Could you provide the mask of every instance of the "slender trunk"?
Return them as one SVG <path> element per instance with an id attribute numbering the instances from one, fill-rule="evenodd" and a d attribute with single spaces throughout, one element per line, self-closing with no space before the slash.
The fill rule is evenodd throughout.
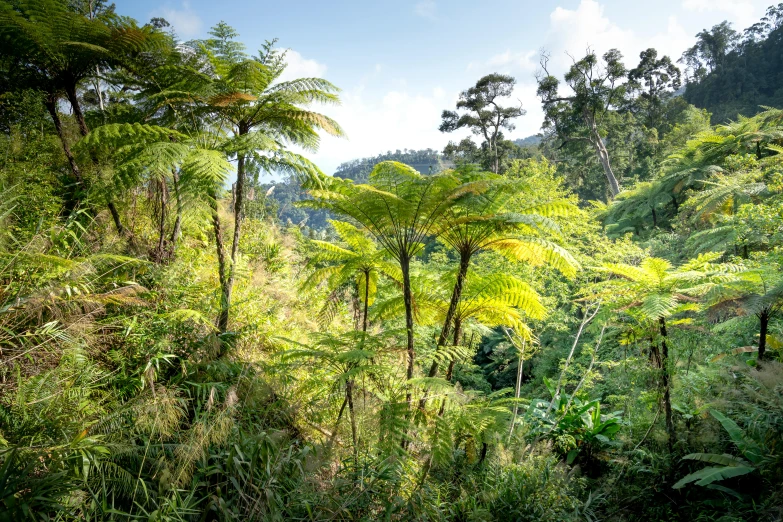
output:
<path id="1" fill-rule="evenodd" d="M 456 281 L 452 293 L 451 300 L 444 319 L 444 324 L 437 342 L 436 349 L 438 352 L 446 344 L 451 331 L 451 326 L 454 321 L 454 316 L 460 301 L 465 279 L 468 271 L 472 252 L 468 251 L 460 253 L 460 263 Z M 438 371 L 439 365 L 437 357 L 432 363 L 428 373 L 428 377 L 435 377 Z M 428 389 L 419 402 L 419 408 L 424 411 L 428 398 Z"/>
<path id="2" fill-rule="evenodd" d="M 65 135 L 59 115 L 57 111 L 57 100 L 56 96 L 51 95 L 46 97 L 45 104 L 47 109 L 52 119 L 57 134 L 70 167 L 74 187 L 69 190 L 66 203 L 66 208 L 69 213 L 74 210 L 78 202 L 79 194 L 83 188 L 84 184 L 82 175 L 73 155 Z"/>
<path id="3" fill-rule="evenodd" d="M 82 136 L 86 136 L 89 132 L 84 115 L 81 109 L 76 92 L 76 85 L 70 85 L 65 88 L 66 95 L 71 105 L 79 127 Z"/>
<path id="4" fill-rule="evenodd" d="M 410 259 L 405 251 L 400 257 L 400 262 L 403 279 L 403 295 L 405 310 L 407 344 L 406 348 L 407 352 L 407 367 L 406 376 L 407 380 L 413 379 L 415 354 L 414 349 L 414 329 L 412 299 L 412 292 L 410 278 Z M 408 419 L 411 413 L 412 399 L 412 389 L 407 385 L 406 396 L 407 410 Z M 401 442 L 403 450 L 407 449 L 409 443 L 408 434 L 408 430 L 406 429 Z"/>
<path id="5" fill-rule="evenodd" d="M 661 343 L 661 355 L 662 377 L 663 395 L 665 418 L 666 428 L 668 436 L 668 450 L 671 455 L 673 447 L 675 439 L 675 435 L 672 417 L 671 392 L 669 365 L 669 354 L 668 350 L 666 324 L 665 320 L 662 316 L 659 320 L 660 332 L 662 338 Z"/>
<path id="6" fill-rule="evenodd" d="M 455 322 L 455 325 L 453 341 L 453 345 L 456 346 L 460 343 L 461 329 L 461 322 L 458 318 Z M 452 381 L 454 366 L 455 368 L 456 359 L 452 358 L 447 369 L 445 377 L 446 381 L 450 382 Z M 444 397 L 441 402 L 440 408 L 438 414 L 439 418 L 443 416 L 445 410 L 446 398 Z M 470 345 L 472 345 L 473 336 L 471 338 Z"/>
<path id="7" fill-rule="evenodd" d="M 159 201 L 160 205 L 159 227 L 159 237 L 156 254 L 155 254 L 156 262 L 161 263 L 165 256 L 164 252 L 165 248 L 165 240 L 166 236 L 165 231 L 166 216 L 167 212 L 168 196 L 167 185 L 164 179 L 160 179 L 159 184 L 160 197 Z"/>
<path id="8" fill-rule="evenodd" d="M 471 258 L 471 251 L 461 252 L 460 259 L 460 263 L 449 306 L 444 320 L 444 324 L 437 342 L 437 347 L 439 348 L 445 345 L 451 332 L 451 326 L 454 320 L 454 316 L 460 301 Z M 436 377 L 439 365 L 436 359 L 431 366 L 428 375 L 430 377 Z"/>
<path id="9" fill-rule="evenodd" d="M 227 285 L 227 290 L 230 304 L 231 295 L 236 275 L 236 265 L 240 239 L 243 214 L 244 188 L 245 182 L 245 155 L 239 152 L 237 164 L 237 180 L 235 185 L 234 212 L 234 230 L 231 251 L 231 261 Z M 249 131 L 246 127 L 240 126 L 238 130 L 239 135 L 245 135 Z"/>
<path id="10" fill-rule="evenodd" d="M 346 384 L 346 395 L 349 411 L 351 426 L 353 450 L 354 464 L 356 469 L 358 466 L 358 439 L 356 418 L 353 400 L 353 391 L 354 381 L 350 379 Z"/>
<path id="11" fill-rule="evenodd" d="M 105 109 L 104 104 L 102 96 L 102 90 L 100 84 L 100 79 L 97 77 L 100 73 L 99 67 L 96 65 L 96 79 L 94 83 L 96 90 L 96 94 L 98 99 L 100 111 L 103 112 Z"/>
<path id="12" fill-rule="evenodd" d="M 329 447 L 332 446 L 338 432 L 339 426 L 340 421 L 343 415 L 345 409 L 348 402 L 348 398 L 347 394 L 346 394 L 338 414 L 337 420 L 336 420 L 334 429 L 328 443 Z"/>
<path id="13" fill-rule="evenodd" d="M 480 456 L 478 462 L 479 466 L 480 465 L 485 461 L 488 451 L 488 445 L 486 442 L 482 442 L 482 446 L 480 452 Z"/>
<path id="14" fill-rule="evenodd" d="M 71 105 L 78 124 L 81 135 L 86 137 L 89 132 L 76 92 L 76 85 L 65 87 L 66 95 Z M 120 236 L 127 236 L 127 231 L 121 222 L 120 215 L 109 194 L 106 194 L 107 204 L 117 231 Z M 91 157 L 94 164 L 97 166 L 98 162 L 96 157 L 93 154 Z M 132 243 L 132 237 L 129 238 Z"/>
<path id="15" fill-rule="evenodd" d="M 407 367 L 406 378 L 409 380 L 413 378 L 415 353 L 414 350 L 414 327 L 412 301 L 412 292 L 410 280 L 410 261 L 405 253 L 400 258 L 403 278 L 403 294 L 405 311 L 407 342 L 406 348 L 407 352 Z M 406 394 L 406 400 L 410 408 L 412 397 L 410 388 Z"/>
<path id="16" fill-rule="evenodd" d="M 673 196 L 671 196 L 671 201 L 674 207 L 675 213 L 678 213 L 679 211 L 679 205 L 677 202 L 676 198 Z"/>
<path id="17" fill-rule="evenodd" d="M 497 174 L 499 173 L 499 159 L 497 141 L 497 137 L 495 137 L 494 142 L 494 150 L 495 154 L 494 165 L 494 173 Z"/>
<path id="18" fill-rule="evenodd" d="M 653 224 L 654 228 L 657 228 L 657 215 L 656 211 L 654 207 L 651 207 L 651 211 L 653 220 Z"/>
<path id="19" fill-rule="evenodd" d="M 518 356 L 518 367 L 515 388 L 515 400 L 518 401 L 520 396 L 522 375 L 523 377 L 524 360 L 525 342 L 523 338 L 522 348 Z M 509 433 L 509 441 L 512 436 L 518 412 L 518 403 L 515 402 L 513 415 Z"/>
<path id="20" fill-rule="evenodd" d="M 179 188 L 179 175 L 175 169 L 172 173 L 175 201 L 175 206 L 176 214 L 175 221 L 170 240 L 172 247 L 172 256 L 176 250 L 176 245 L 181 234 L 182 218 L 182 205 L 181 196 Z"/>
<path id="21" fill-rule="evenodd" d="M 221 290 L 221 299 L 219 315 L 217 321 L 217 329 L 221 334 L 226 332 L 228 327 L 229 309 L 231 296 L 226 275 L 226 262 L 225 247 L 219 213 L 217 195 L 217 190 L 213 189 L 212 194 L 210 194 L 210 204 L 212 215 L 213 232 L 215 236 L 216 248 L 218 260 L 218 274 Z M 221 345 L 219 356 L 224 355 L 224 347 Z"/>
<path id="22" fill-rule="evenodd" d="M 765 359 L 766 343 L 766 339 L 767 335 L 769 318 L 770 314 L 768 309 L 764 308 L 759 315 L 760 325 L 760 334 L 758 346 L 758 351 L 757 358 L 759 362 Z"/>
<path id="23" fill-rule="evenodd" d="M 594 120 L 589 114 L 585 113 L 583 118 L 589 129 L 591 137 L 590 141 L 593 145 L 595 149 L 607 179 L 610 191 L 612 197 L 616 196 L 620 191 L 620 186 L 614 174 L 611 166 L 608 152 L 598 130 Z"/>
<path id="24" fill-rule="evenodd" d="M 365 283 L 364 305 L 363 322 L 363 327 L 362 331 L 365 333 L 367 332 L 368 324 L 368 311 L 369 289 L 369 283 L 370 273 L 369 269 L 364 271 Z"/>

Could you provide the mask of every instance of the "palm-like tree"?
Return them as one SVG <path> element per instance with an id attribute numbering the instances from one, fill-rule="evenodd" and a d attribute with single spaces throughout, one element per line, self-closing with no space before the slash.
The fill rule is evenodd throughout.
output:
<path id="1" fill-rule="evenodd" d="M 358 293 L 363 304 L 362 331 L 366 333 L 368 325 L 368 309 L 375 299 L 379 274 L 384 274 L 398 281 L 400 281 L 399 268 L 391 262 L 388 252 L 384 249 L 379 249 L 375 242 L 350 223 L 332 220 L 330 221 L 346 248 L 327 241 L 311 240 L 311 244 L 318 248 L 318 252 L 307 265 L 315 268 L 326 262 L 327 266 L 316 268 L 303 284 L 303 288 L 313 288 L 325 281 L 329 290 L 333 292 L 347 282 L 354 279 Z"/>
<path id="2" fill-rule="evenodd" d="M 257 168 L 272 172 L 285 172 L 313 177 L 320 173 L 319 169 L 304 157 L 287 149 L 292 145 L 311 151 L 317 150 L 319 143 L 319 131 L 335 136 L 342 136 L 343 132 L 335 120 L 307 108 L 314 103 L 339 104 L 336 87 L 327 81 L 319 78 L 302 78 L 289 81 L 279 81 L 286 67 L 285 54 L 273 49 L 274 42 L 267 42 L 257 58 L 247 58 L 242 52 L 227 52 L 229 41 L 221 41 L 214 46 L 209 39 L 200 49 L 205 53 L 207 80 L 199 94 L 205 110 L 211 114 L 216 124 L 224 128 L 234 137 L 225 143 L 226 152 L 237 157 L 237 178 L 235 189 L 233 238 L 231 248 L 231 262 L 225 294 L 225 307 L 219 321 L 219 330 L 226 331 L 240 239 L 248 162 L 253 162 Z M 222 34 L 217 27 L 213 34 Z"/>
<path id="3" fill-rule="evenodd" d="M 310 360 L 332 374 L 334 387 L 344 387 L 344 398 L 330 442 L 335 438 L 346 404 L 349 410 L 353 448 L 354 462 L 358 465 L 358 445 L 359 439 L 354 400 L 354 391 L 356 379 L 366 373 L 380 370 L 374 363 L 376 356 L 386 351 L 386 339 L 382 336 L 366 336 L 364 332 L 350 331 L 340 335 L 324 334 L 315 335 L 311 344 L 307 345 L 290 341 L 295 347 L 282 355 L 285 361 L 300 360 Z M 318 381 L 322 380 L 319 374 Z"/>
<path id="4" fill-rule="evenodd" d="M 614 235 L 622 235 L 628 232 L 637 232 L 651 221 L 653 229 L 660 225 L 660 218 L 659 214 L 662 206 L 670 201 L 669 196 L 661 192 L 656 184 L 652 182 L 639 182 L 632 188 L 620 193 L 606 210 L 605 220 L 611 223 L 607 228 L 607 232 Z"/>
<path id="5" fill-rule="evenodd" d="M 563 248 L 545 237 L 559 233 L 559 226 L 550 218 L 570 215 L 574 207 L 565 201 L 559 200 L 529 205 L 520 208 L 515 202 L 516 194 L 525 188 L 521 182 L 503 178 L 487 173 L 473 173 L 469 171 L 455 173 L 466 183 L 479 181 L 487 183 L 488 189 L 477 193 L 469 193 L 446 213 L 440 239 L 450 246 L 459 256 L 459 266 L 438 343 L 439 347 L 444 346 L 449 336 L 473 256 L 483 251 L 492 250 L 516 261 L 529 263 L 534 266 L 549 265 L 572 277 L 580 264 Z M 429 376 L 433 377 L 437 374 L 438 364 L 436 359 L 430 367 Z"/>
<path id="6" fill-rule="evenodd" d="M 762 264 L 738 272 L 729 280 L 716 282 L 704 296 L 707 303 L 711 308 L 722 308 L 728 306 L 736 307 L 742 315 L 755 315 L 759 321 L 759 335 L 757 357 L 760 362 L 765 359 L 769 320 L 783 305 L 783 275 L 777 265 Z"/>
<path id="7" fill-rule="evenodd" d="M 424 177 L 412 168 L 398 162 L 388 161 L 377 164 L 370 175 L 369 184 L 359 185 L 337 178 L 326 178 L 321 181 L 323 188 L 311 188 L 312 205 L 321 208 L 325 208 L 357 221 L 397 260 L 401 270 L 407 337 L 407 379 L 413 378 L 415 353 L 414 348 L 414 330 L 413 292 L 411 284 L 411 260 L 444 229 L 444 216 L 459 198 L 470 192 L 478 193 L 486 189 L 486 182 L 465 183 L 449 172 Z M 406 398 L 410 407 L 412 394 L 408 391 Z"/>
<path id="8" fill-rule="evenodd" d="M 636 319 L 642 327 L 653 335 L 657 332 L 660 340 L 660 356 L 656 344 L 651 347 L 661 367 L 661 383 L 666 427 L 669 438 L 670 452 L 675 439 L 671 403 L 671 371 L 669 367 L 669 352 L 667 328 L 667 319 L 673 315 L 693 308 L 699 296 L 708 291 L 712 285 L 726 277 L 726 267 L 712 263 L 720 254 L 705 254 L 676 268 L 664 259 L 650 257 L 645 259 L 637 266 L 620 263 L 607 263 L 596 270 L 618 277 L 598 284 L 600 289 L 593 297 L 613 305 L 616 310 L 622 310 Z"/>
<path id="9" fill-rule="evenodd" d="M 5 42 L 0 53 L 9 60 L 14 83 L 19 87 L 37 89 L 44 93 L 45 104 L 51 116 L 70 166 L 77 193 L 85 189 L 83 176 L 74 158 L 64 133 L 57 109 L 59 99 L 64 95 L 71 104 L 82 137 L 90 133 L 77 94 L 79 83 L 96 74 L 97 68 L 121 65 L 126 62 L 131 55 L 156 43 L 159 35 L 150 27 L 138 27 L 132 22 L 109 11 L 91 19 L 69 9 L 67 3 L 55 0 L 21 0 L 17 2 L 4 2 L 0 7 L 0 40 Z M 116 208 L 108 197 L 108 205 L 120 233 L 124 232 Z"/>

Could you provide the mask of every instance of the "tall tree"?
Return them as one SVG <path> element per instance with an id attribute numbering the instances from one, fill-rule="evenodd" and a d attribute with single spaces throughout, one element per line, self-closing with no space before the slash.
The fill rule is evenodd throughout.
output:
<path id="1" fill-rule="evenodd" d="M 451 296 L 437 343 L 438 350 L 446 345 L 455 324 L 455 317 L 461 301 L 463 289 L 473 257 L 483 251 L 492 250 L 517 261 L 526 262 L 532 265 L 550 265 L 570 276 L 575 274 L 578 263 L 567 251 L 546 237 L 559 234 L 559 228 L 551 217 L 570 215 L 574 208 L 563 200 L 546 201 L 523 207 L 515 203 L 515 195 L 524 188 L 524 180 L 499 179 L 478 173 L 456 171 L 466 183 L 480 181 L 487 183 L 487 189 L 479 194 L 467 194 L 443 216 L 445 224 L 440 239 L 452 248 L 460 259 Z M 428 376 L 437 376 L 438 364 L 437 358 L 432 364 Z M 426 397 L 419 402 L 422 409 L 426 404 Z"/>
<path id="2" fill-rule="evenodd" d="M 396 162 L 388 161 L 379 164 L 373 169 L 368 185 L 356 185 L 351 182 L 334 178 L 323 179 L 324 189 L 311 189 L 314 206 L 328 209 L 357 221 L 398 261 L 401 271 L 406 324 L 407 378 L 413 379 L 415 355 L 413 293 L 411 282 L 411 260 L 442 231 L 444 215 L 457 200 L 466 193 L 481 191 L 486 185 L 481 182 L 464 184 L 450 172 L 423 176 L 410 167 Z M 409 389 L 405 397 L 410 407 L 412 399 L 412 394 Z"/>
<path id="3" fill-rule="evenodd" d="M 90 18 L 68 7 L 66 3 L 55 0 L 22 0 L 0 5 L 0 40 L 7 42 L 0 53 L 12 60 L 12 73 L 28 86 L 42 90 L 45 95 L 45 102 L 61 140 L 78 190 L 83 192 L 86 188 L 83 176 L 73 157 L 63 131 L 57 108 L 59 100 L 64 94 L 71 105 L 82 136 L 86 136 L 89 131 L 77 92 L 81 82 L 95 75 L 99 67 L 116 66 L 126 62 L 129 55 L 146 48 L 154 42 L 156 33 L 151 27 L 137 27 L 134 22 L 116 15 L 109 9 L 104 10 L 101 15 Z M 125 231 L 111 196 L 107 194 L 107 204 L 120 234 Z"/>
<path id="4" fill-rule="evenodd" d="M 695 45 L 685 51 L 679 61 L 687 66 L 691 79 L 699 81 L 708 73 L 723 65 L 726 55 L 733 50 L 739 40 L 739 34 L 731 27 L 731 23 L 724 21 L 709 30 L 705 29 L 699 32 L 696 36 L 697 41 Z"/>
<path id="5" fill-rule="evenodd" d="M 635 317 L 654 339 L 651 349 L 661 369 L 661 386 L 666 428 L 670 453 L 677 438 L 672 416 L 671 384 L 672 378 L 667 321 L 671 316 L 682 311 L 711 288 L 715 281 L 720 279 L 725 272 L 724 268 L 712 262 L 720 255 L 701 255 L 677 268 L 664 259 L 646 258 L 637 266 L 620 263 L 607 263 L 598 269 L 604 273 L 619 277 L 601 284 L 603 290 L 595 295 L 613 306 L 614 310 L 623 310 Z"/>
<path id="6" fill-rule="evenodd" d="M 751 266 L 725 281 L 718 281 L 705 295 L 705 299 L 710 307 L 714 310 L 719 310 L 728 306 L 736 307 L 742 315 L 755 315 L 759 321 L 759 338 L 757 346 L 757 353 L 758 361 L 763 361 L 766 357 L 766 351 L 769 323 L 773 317 L 783 305 L 783 276 L 779 269 L 779 262 L 774 265 L 753 263 L 756 266 Z"/>
<path id="7" fill-rule="evenodd" d="M 642 120 L 648 128 L 660 129 L 664 113 L 665 103 L 681 85 L 681 73 L 668 56 L 659 57 L 656 49 L 650 48 L 640 53 L 640 63 L 628 73 L 628 80 L 630 89 L 638 93 L 638 98 L 633 102 L 635 112 L 643 114 Z"/>
<path id="8" fill-rule="evenodd" d="M 274 49 L 274 42 L 267 42 L 256 58 L 250 59 L 245 56 L 240 45 L 232 40 L 238 35 L 223 22 L 211 31 L 214 38 L 202 42 L 201 47 L 205 54 L 210 80 L 204 87 L 206 109 L 213 114 L 218 125 L 224 126 L 233 138 L 226 143 L 226 152 L 237 157 L 237 177 L 234 200 L 234 227 L 230 253 L 230 266 L 224 289 L 224 303 L 218 322 L 218 328 L 223 332 L 227 331 L 232 292 L 235 281 L 248 172 L 247 163 L 252 162 L 255 168 L 271 172 L 283 172 L 314 177 L 321 171 L 303 156 L 288 149 L 292 145 L 311 151 L 318 150 L 320 130 L 336 137 L 343 134 L 338 124 L 330 118 L 307 108 L 314 103 L 339 103 L 336 86 L 320 78 L 303 78 L 286 81 L 279 81 L 286 67 L 285 54 Z"/>
<path id="9" fill-rule="evenodd" d="M 456 105 L 457 111 L 444 110 L 442 114 L 442 122 L 439 129 L 442 132 L 452 132 L 462 128 L 467 128 L 475 135 L 482 136 L 493 157 L 492 171 L 499 174 L 500 166 L 499 142 L 502 138 L 501 130 L 505 129 L 511 132 L 515 127 L 512 120 L 526 114 L 521 105 L 505 107 L 501 105 L 502 100 L 512 95 L 516 80 L 511 76 L 494 73 L 480 78 L 475 85 L 462 92 Z M 464 111 L 461 115 L 458 111 Z"/>
<path id="10" fill-rule="evenodd" d="M 542 72 L 537 75 L 538 94 L 541 99 L 545 115 L 544 128 L 553 129 L 559 141 L 564 144 L 570 141 L 582 141 L 590 144 L 594 149 L 605 173 L 610 194 L 614 198 L 620 191 L 620 185 L 612 168 L 609 155 L 604 141 L 602 125 L 604 119 L 610 111 L 624 102 L 626 87 L 620 82 L 626 77 L 627 71 L 621 61 L 623 55 L 614 48 L 603 55 L 601 64 L 596 54 L 589 50 L 584 58 L 574 62 L 564 77 L 565 83 L 571 90 L 571 95 L 562 95 L 559 91 L 560 80 L 548 71 L 549 56 L 545 54 L 541 58 L 541 66 Z"/>

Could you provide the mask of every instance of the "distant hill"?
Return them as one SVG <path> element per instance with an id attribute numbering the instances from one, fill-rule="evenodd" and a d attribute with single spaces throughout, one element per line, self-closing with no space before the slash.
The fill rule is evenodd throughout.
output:
<path id="1" fill-rule="evenodd" d="M 513 140 L 513 143 L 520 147 L 533 147 L 538 145 L 541 143 L 542 139 L 540 135 L 532 135 L 525 138 L 517 139 Z"/>
<path id="2" fill-rule="evenodd" d="M 405 149 L 392 152 L 391 151 L 372 157 L 353 160 L 339 165 L 334 176 L 359 182 L 366 182 L 374 166 L 384 161 L 397 161 L 409 165 L 422 174 L 434 173 L 451 167 L 452 163 L 443 157 L 439 152 L 432 149 L 414 150 Z"/>

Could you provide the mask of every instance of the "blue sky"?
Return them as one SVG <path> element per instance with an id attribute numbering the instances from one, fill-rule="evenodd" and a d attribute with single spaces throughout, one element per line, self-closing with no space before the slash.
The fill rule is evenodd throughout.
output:
<path id="1" fill-rule="evenodd" d="M 146 23 L 152 16 L 164 16 L 182 39 L 206 37 L 208 29 L 222 19 L 237 30 L 250 51 L 255 50 L 267 39 L 279 38 L 278 46 L 289 49 L 289 77 L 321 76 L 341 87 L 342 106 L 320 108 L 323 112 L 337 119 L 347 132 L 347 139 L 325 138 L 313 159 L 328 174 L 343 161 L 397 149 L 441 148 L 450 140 L 462 137 L 438 132 L 441 110 L 453 107 L 459 93 L 483 75 L 495 71 L 514 75 L 518 82 L 513 101 L 519 100 L 527 111 L 510 137 L 523 137 L 537 133 L 543 117 L 535 94 L 535 73 L 540 49 L 545 48 L 553 55 L 551 64 L 558 73 L 566 69 L 571 55 L 583 54 L 588 45 L 599 52 L 615 47 L 624 53 L 628 67 L 637 64 L 639 52 L 651 46 L 677 59 L 701 29 L 728 19 L 739 30 L 758 20 L 772 0 L 661 0 L 644 2 L 613 0 L 512 1 L 508 0 L 315 1 L 275 2 L 264 0 L 164 0 L 115 0 L 118 12 Z"/>

